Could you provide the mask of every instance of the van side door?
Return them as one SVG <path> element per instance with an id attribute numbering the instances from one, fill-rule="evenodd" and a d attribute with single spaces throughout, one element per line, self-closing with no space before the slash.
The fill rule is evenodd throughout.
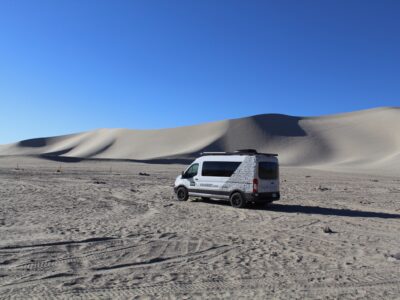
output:
<path id="1" fill-rule="evenodd" d="M 241 163 L 242 162 L 228 161 L 203 161 L 198 188 L 202 193 L 220 197 L 229 197 L 229 191 L 224 188 L 225 184 L 229 179 L 230 177 Z"/>

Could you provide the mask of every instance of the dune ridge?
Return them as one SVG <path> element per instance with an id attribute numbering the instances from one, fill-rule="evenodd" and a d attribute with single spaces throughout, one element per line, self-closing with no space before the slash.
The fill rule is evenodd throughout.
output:
<path id="1" fill-rule="evenodd" d="M 154 130 L 104 129 L 62 136 L 26 140 L 11 144 L 0 146 L 0 155 L 39 155 L 55 158 L 150 160 L 161 159 L 191 159 L 203 151 L 231 151 L 242 148 L 254 148 L 262 152 L 277 152 L 283 165 L 323 168 L 342 168 L 352 170 L 383 170 L 400 173 L 400 107 L 383 107 L 373 109 L 334 115 L 315 117 L 298 117 L 279 114 L 264 114 L 185 127 Z"/>

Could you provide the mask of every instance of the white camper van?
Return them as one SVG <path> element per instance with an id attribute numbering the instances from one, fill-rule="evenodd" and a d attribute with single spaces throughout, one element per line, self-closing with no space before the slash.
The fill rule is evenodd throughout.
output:
<path id="1" fill-rule="evenodd" d="M 203 152 L 201 157 L 197 158 L 176 180 L 174 186 L 174 190 L 179 201 L 185 201 L 191 196 L 206 198 L 225 199 L 229 199 L 232 206 L 241 208 L 252 202 L 262 202 L 269 203 L 280 199 L 279 184 L 279 167 L 277 154 L 259 153 L 255 150 L 251 149 L 246 149 L 233 152 Z"/>

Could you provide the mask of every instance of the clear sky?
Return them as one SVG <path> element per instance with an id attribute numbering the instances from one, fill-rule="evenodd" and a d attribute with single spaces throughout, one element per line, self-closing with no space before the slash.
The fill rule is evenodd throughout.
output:
<path id="1" fill-rule="evenodd" d="M 173 127 L 264 113 L 278 113 L 306 116 L 344 112 L 382 106 L 400 106 L 400 1 L 372 0 L 368 1 L 296 0 L 255 1 L 189 0 L 174 1 L 130 0 L 59 0 L 40 1 L 1 0 L 0 5 L 0 144 L 28 138 L 63 134 L 101 128 L 126 128 L 139 129 Z"/>

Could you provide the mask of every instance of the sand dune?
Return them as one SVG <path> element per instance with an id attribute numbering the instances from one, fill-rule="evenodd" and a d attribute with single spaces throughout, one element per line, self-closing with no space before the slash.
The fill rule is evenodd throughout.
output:
<path id="1" fill-rule="evenodd" d="M 70 157 L 81 158 L 123 159 L 144 160 L 182 158 L 192 158 L 202 151 L 207 150 L 229 151 L 244 148 L 253 148 L 262 151 L 279 153 L 281 163 L 285 165 L 324 168 L 337 168 L 353 170 L 377 170 L 395 172 L 400 169 L 400 108 L 387 107 L 349 113 L 319 117 L 297 117 L 275 114 L 265 114 L 192 126 L 168 129 L 153 130 L 104 129 L 63 136 L 26 140 L 13 144 L 0 146 L 0 155 L 44 155 L 56 158 L 66 158 Z"/>

